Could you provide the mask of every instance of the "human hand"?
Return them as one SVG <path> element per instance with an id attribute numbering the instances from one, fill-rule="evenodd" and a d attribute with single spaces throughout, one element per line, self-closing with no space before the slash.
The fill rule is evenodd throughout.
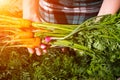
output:
<path id="1" fill-rule="evenodd" d="M 50 46 L 49 42 L 52 40 L 51 37 L 46 37 L 43 42 L 44 42 L 43 44 L 41 40 L 41 44 L 37 47 L 33 48 L 27 48 L 30 54 L 31 52 L 31 54 L 36 53 L 39 57 L 42 53 L 46 53 L 47 52 L 47 48 L 51 47 Z"/>
<path id="2" fill-rule="evenodd" d="M 28 52 L 31 54 L 36 53 L 36 55 L 40 56 L 40 54 L 41 56 L 43 52 L 46 53 L 46 49 L 45 51 L 46 45 L 43 44 L 41 40 L 41 43 L 39 44 L 40 45 L 33 48 L 31 48 L 27 47 Z M 36 22 L 40 22 L 41 21 L 37 18 L 33 18 L 32 21 Z M 34 42 L 33 41 L 33 43 L 34 43 Z"/>
<path id="3" fill-rule="evenodd" d="M 28 52 L 31 54 L 36 53 L 36 55 L 40 56 L 42 53 L 43 51 L 45 54 L 45 49 L 44 51 L 45 46 L 43 49 L 43 45 L 40 44 L 38 47 L 32 48 L 27 47 Z M 23 15 L 23 18 L 26 19 L 36 22 L 41 22 L 39 18 L 39 15 L 33 13 L 33 14 L 30 15 L 32 16 L 27 16 Z M 24 12 L 24 14 L 25 14 L 25 13 Z M 41 47 L 42 47 L 42 48 L 41 49 Z"/>

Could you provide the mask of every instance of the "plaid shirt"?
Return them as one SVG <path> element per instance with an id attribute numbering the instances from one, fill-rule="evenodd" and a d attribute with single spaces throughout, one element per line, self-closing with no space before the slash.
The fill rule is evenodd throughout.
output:
<path id="1" fill-rule="evenodd" d="M 40 13 L 40 17 L 43 22 L 57 23 L 62 24 L 79 24 L 86 20 L 87 19 L 97 15 L 98 12 L 102 3 L 102 0 L 40 0 L 39 5 L 40 3 L 40 9 L 39 7 Z"/>

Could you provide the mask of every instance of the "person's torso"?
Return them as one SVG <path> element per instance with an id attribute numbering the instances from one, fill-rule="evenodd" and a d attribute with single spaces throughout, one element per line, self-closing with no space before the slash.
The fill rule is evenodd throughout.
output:
<path id="1" fill-rule="evenodd" d="M 101 0 L 43 0 L 44 2 L 54 5 L 56 5 L 68 7 L 74 7 L 87 6 L 91 6 L 99 4 L 103 1 Z"/>
<path id="2" fill-rule="evenodd" d="M 43 19 L 48 22 L 58 23 L 60 22 L 58 20 L 59 18 L 64 21 L 62 22 L 64 23 L 77 24 L 82 22 L 86 20 L 86 19 L 92 17 L 97 15 L 95 14 L 97 14 L 99 10 L 103 0 L 40 0 L 40 7 L 41 15 Z M 77 20 L 79 20 L 78 22 L 74 22 L 75 20 L 78 21 L 75 19 L 73 18 L 77 17 L 81 18 Z M 45 20 L 45 16 L 46 18 L 49 17 L 51 18 L 50 20 L 49 18 L 49 22 L 48 19 Z M 60 17 L 58 18 L 58 16 L 62 16 Z M 71 19 L 71 21 L 69 20 L 67 19 Z M 44 16 L 42 16 L 43 13 Z M 55 19 L 52 20 L 52 19 L 53 18 Z M 51 15 L 49 15 L 50 13 Z M 49 16 L 53 16 L 51 17 Z M 72 21 L 73 19 L 74 21 Z M 62 23 L 61 21 L 60 23 Z M 72 18 L 69 18 L 70 17 Z"/>

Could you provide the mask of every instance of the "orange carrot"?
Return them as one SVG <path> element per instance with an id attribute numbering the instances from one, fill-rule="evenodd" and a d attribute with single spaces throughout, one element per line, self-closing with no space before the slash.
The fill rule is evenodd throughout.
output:
<path id="1" fill-rule="evenodd" d="M 14 38 L 17 39 L 15 38 L 19 39 L 23 39 L 32 38 L 34 37 L 34 33 L 29 31 L 19 31 L 15 33 Z"/>
<path id="2" fill-rule="evenodd" d="M 22 43 L 24 46 L 25 44 L 27 48 L 32 48 L 39 47 L 41 43 L 41 39 L 37 37 L 35 38 L 27 39 L 30 41 L 28 42 L 29 41 L 23 42 Z"/>
<path id="3" fill-rule="evenodd" d="M 24 47 L 31 48 L 39 47 L 41 43 L 41 39 L 37 37 L 33 38 L 29 38 L 25 39 L 20 39 L 19 43 L 23 45 Z"/>
<path id="4" fill-rule="evenodd" d="M 20 25 L 24 27 L 31 27 L 32 25 L 32 21 L 20 18 L 10 17 L 11 16 L 0 15 L 0 22 L 6 22 L 16 25 Z"/>
<path id="5" fill-rule="evenodd" d="M 15 28 L 7 28 L 5 27 L 1 28 L 0 26 L 0 33 L 9 34 L 7 35 L 12 35 L 13 37 L 18 39 L 19 38 L 33 38 L 34 37 L 34 33 L 30 30 L 32 29 L 29 30 L 29 27 L 27 31 L 21 30 L 23 29 Z"/>
<path id="6" fill-rule="evenodd" d="M 8 24 L 1 24 L 0 22 L 0 28 L 22 28 L 23 26 L 15 24 L 11 24 L 7 23 Z M 25 27 L 27 27 L 26 25 Z"/>
<path id="7" fill-rule="evenodd" d="M 38 37 L 33 38 L 22 39 L 8 40 L 1 42 L 3 43 L 7 43 L 11 45 L 8 45 L 12 47 L 13 45 L 13 48 L 15 44 L 15 47 L 23 47 L 32 48 L 39 47 L 41 43 L 41 39 Z"/>

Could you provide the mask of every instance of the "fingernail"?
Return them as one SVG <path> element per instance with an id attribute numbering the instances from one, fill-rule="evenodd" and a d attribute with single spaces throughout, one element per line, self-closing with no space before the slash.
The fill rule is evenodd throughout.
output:
<path id="1" fill-rule="evenodd" d="M 32 54 L 34 53 L 34 50 L 31 48 L 27 48 L 29 53 Z"/>
<path id="2" fill-rule="evenodd" d="M 46 45 L 45 44 L 41 44 L 40 47 L 41 49 L 45 49 L 46 47 Z"/>
<path id="3" fill-rule="evenodd" d="M 47 50 L 45 49 L 42 50 L 44 51 L 42 52 L 47 53 Z"/>
<path id="4" fill-rule="evenodd" d="M 36 52 L 36 55 L 39 56 L 41 55 L 41 52 L 39 48 L 35 48 Z"/>

